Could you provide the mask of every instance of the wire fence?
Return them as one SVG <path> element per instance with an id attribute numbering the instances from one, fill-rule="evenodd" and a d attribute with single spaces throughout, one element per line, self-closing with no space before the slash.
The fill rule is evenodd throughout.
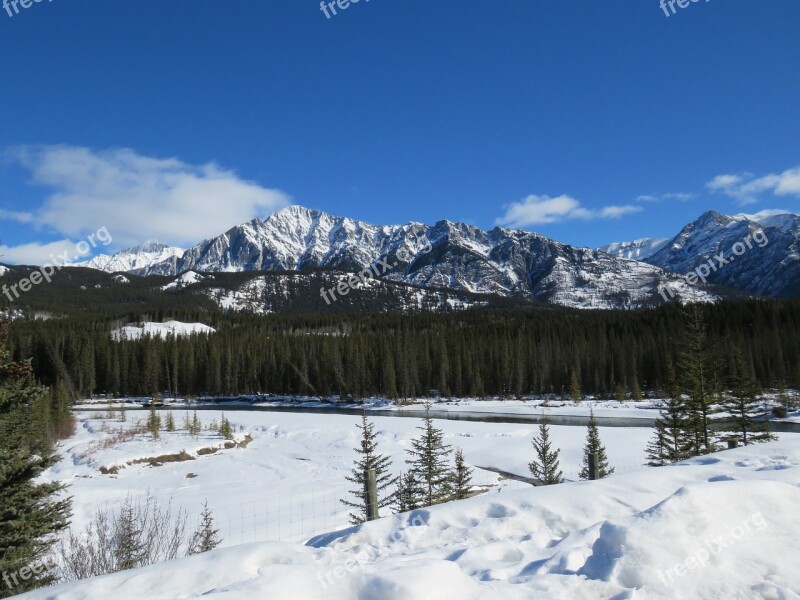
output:
<path id="1" fill-rule="evenodd" d="M 211 508 L 216 520 L 225 547 L 254 542 L 275 541 L 295 543 L 302 543 L 318 535 L 350 527 L 349 515 L 352 509 L 342 503 L 342 499 L 354 500 L 351 492 L 355 485 L 345 481 L 320 483 L 320 487 L 287 495 L 270 496 L 262 500 Z M 498 475 L 475 468 L 471 482 L 475 491 L 485 491 L 498 484 Z M 381 516 L 390 514 L 390 509 L 382 509 Z"/>
<path id="2" fill-rule="evenodd" d="M 342 499 L 354 499 L 351 493 L 355 485 L 343 480 L 334 482 L 321 482 L 318 488 L 285 495 L 271 496 L 261 500 L 212 508 L 225 547 L 254 542 L 276 541 L 294 543 L 303 543 L 316 536 L 350 527 L 349 515 L 352 509 L 341 503 Z M 472 486 L 476 493 L 483 493 L 490 490 L 507 477 L 479 468 L 473 468 Z M 621 463 L 613 465 L 617 474 L 640 471 L 647 468 L 632 459 Z M 577 481 L 578 466 L 571 470 L 564 470 L 568 480 Z M 391 509 L 383 509 L 380 516 L 386 516 L 391 513 Z"/>
<path id="3" fill-rule="evenodd" d="M 263 500 L 227 506 L 213 509 L 225 546 L 264 541 L 303 542 L 319 534 L 344 528 L 349 525 L 349 509 L 340 501 L 350 496 L 351 485 L 343 482 L 338 484 L 326 484 L 320 488 L 288 495 L 267 497 Z"/>

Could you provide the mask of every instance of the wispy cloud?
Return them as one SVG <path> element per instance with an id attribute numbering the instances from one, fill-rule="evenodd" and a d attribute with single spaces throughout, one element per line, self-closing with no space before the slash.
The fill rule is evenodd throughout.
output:
<path id="1" fill-rule="evenodd" d="M 8 220 L 15 221 L 19 223 L 29 223 L 33 221 L 33 214 L 28 212 L 11 211 L 4 209 L 0 209 L 0 220 Z"/>
<path id="2" fill-rule="evenodd" d="M 694 199 L 698 196 L 693 193 L 668 193 L 664 194 L 652 194 L 642 195 L 636 198 L 636 202 L 654 203 L 664 201 L 673 201 L 686 202 Z"/>
<path id="3" fill-rule="evenodd" d="M 512 227 L 524 227 L 578 219 L 586 220 L 619 218 L 625 215 L 643 211 L 642 207 L 633 205 L 611 205 L 596 209 L 590 209 L 583 207 L 579 201 L 567 195 L 563 195 L 556 197 L 530 195 L 521 201 L 513 203 L 505 207 L 506 211 L 504 215 L 496 220 L 497 225 Z"/>
<path id="4" fill-rule="evenodd" d="M 730 174 L 718 175 L 706 184 L 708 190 L 715 193 L 722 193 L 734 199 L 742 205 L 755 204 L 761 195 L 768 194 L 780 197 L 793 196 L 800 197 L 800 166 L 779 173 L 775 173 L 760 177 L 756 177 L 750 173 Z"/>
<path id="5" fill-rule="evenodd" d="M 177 245 L 194 243 L 259 215 L 264 215 L 290 203 L 290 198 L 279 190 L 265 188 L 213 163 L 193 165 L 176 158 L 155 158 L 142 155 L 130 149 L 97 151 L 88 148 L 63 146 L 25 146 L 8 150 L 10 157 L 31 172 L 33 183 L 53 190 L 32 217 L 32 221 L 50 228 L 68 237 L 81 237 L 103 225 L 111 231 L 116 243 L 129 246 L 151 238 Z"/>

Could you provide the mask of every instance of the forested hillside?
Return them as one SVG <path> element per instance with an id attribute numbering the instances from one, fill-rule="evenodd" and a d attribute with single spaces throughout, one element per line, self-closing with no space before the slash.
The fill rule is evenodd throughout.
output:
<path id="1" fill-rule="evenodd" d="M 78 398 L 97 392 L 118 395 L 150 395 L 168 393 L 186 396 L 266 393 L 318 395 L 416 397 L 436 392 L 446 396 L 509 395 L 571 392 L 574 378 L 584 393 L 637 396 L 640 390 L 658 390 L 666 384 L 668 358 L 676 362 L 683 340 L 685 312 L 673 304 L 652 310 L 627 312 L 588 312 L 563 309 L 477 310 L 448 314 L 379 314 L 307 316 L 260 316 L 187 311 L 153 312 L 138 317 L 143 320 L 202 321 L 218 330 L 215 335 L 113 342 L 109 333 L 125 320 L 82 316 L 44 321 L 17 321 L 11 333 L 15 358 L 33 356 L 38 375 L 48 384 L 64 379 Z M 718 360 L 717 378 L 723 383 L 733 371 L 736 351 L 741 348 L 751 373 L 762 387 L 800 386 L 800 301 L 742 301 L 702 306 L 712 352 Z"/>

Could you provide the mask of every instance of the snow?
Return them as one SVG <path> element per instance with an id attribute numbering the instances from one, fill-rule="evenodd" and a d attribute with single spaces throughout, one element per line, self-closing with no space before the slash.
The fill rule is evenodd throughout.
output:
<path id="1" fill-rule="evenodd" d="M 205 280 L 208 278 L 193 271 L 188 271 L 178 277 L 172 282 L 160 288 L 165 291 L 173 289 L 181 289 L 185 287 Z"/>
<path id="2" fill-rule="evenodd" d="M 4 275 L 10 271 L 11 270 L 7 267 L 2 265 L 0 265 L 0 277 L 4 276 Z"/>
<path id="3" fill-rule="evenodd" d="M 140 246 L 123 250 L 112 255 L 100 254 L 90 260 L 72 263 L 66 266 L 85 267 L 100 270 L 111 273 L 116 272 L 129 272 L 162 262 L 176 259 L 182 257 L 185 252 L 183 248 L 171 247 L 154 241 L 150 241 Z"/>
<path id="4" fill-rule="evenodd" d="M 205 499 L 225 520 L 227 544 L 274 539 L 280 520 L 295 522 L 294 530 L 281 531 L 280 540 L 301 541 L 303 532 L 308 537 L 347 525 L 346 511 L 338 502 L 350 487 L 344 478 L 350 472 L 358 443 L 358 415 L 276 412 L 227 408 L 225 414 L 235 428 L 238 440 L 249 434 L 253 441 L 244 449 L 238 448 L 156 468 L 144 464 L 128 465 L 129 461 L 185 451 L 193 455 L 200 449 L 222 444 L 218 435 L 206 431 L 195 441 L 182 432 L 163 432 L 157 442 L 142 434 L 129 441 L 118 442 L 117 429 L 131 430 L 148 415 L 146 410 L 129 410 L 126 423 L 105 420 L 105 411 L 78 411 L 79 423 L 77 434 L 61 446 L 62 460 L 49 471 L 47 478 L 68 482 L 75 501 L 76 525 L 81 526 L 100 502 L 119 503 L 128 493 L 143 494 L 149 488 L 165 499 L 174 496 L 175 501 L 189 509 L 197 508 Z M 447 443 L 463 449 L 468 463 L 526 476 L 532 438 L 539 428 L 536 424 L 509 424 L 436 420 L 445 433 Z M 619 472 L 643 470 L 644 450 L 651 428 L 600 428 L 611 461 Z M 415 418 L 371 416 L 379 432 L 380 449 L 391 458 L 396 474 L 405 469 L 406 450 L 420 422 Z M 552 437 L 562 450 L 562 467 L 567 478 L 577 479 L 585 427 L 551 426 Z M 256 510 L 258 531 L 241 534 L 241 505 L 250 516 Z M 265 507 L 264 499 L 295 498 L 294 507 L 281 506 L 282 514 L 272 513 L 272 506 Z M 498 485 L 498 476 L 490 470 L 479 470 L 474 477 L 477 485 Z M 205 424 L 222 419 L 220 410 L 196 411 Z M 311 514 L 315 501 L 326 505 L 317 507 L 317 519 L 303 523 L 303 503 Z M 125 466 L 116 476 L 101 476 L 100 467 Z M 174 413 L 178 428 L 190 410 L 176 409 Z M 497 489 L 515 488 L 523 484 L 504 479 Z M 255 522 L 248 516 L 244 524 L 252 528 Z M 190 481 L 185 478 L 190 472 L 198 476 Z"/>
<path id="5" fill-rule="evenodd" d="M 118 341 L 123 340 L 138 340 L 145 336 L 166 338 L 170 335 L 179 336 L 188 336 L 196 334 L 209 334 L 217 332 L 214 328 L 200 323 L 185 323 L 177 321 L 168 321 L 163 323 L 147 322 L 136 325 L 128 325 L 111 332 L 112 338 Z"/>
<path id="6" fill-rule="evenodd" d="M 204 555 L 34 592 L 20 598 L 72 600 L 102 598 L 147 600 L 160 598 L 391 599 L 665 598 L 798 598 L 800 578 L 796 565 L 800 521 L 795 516 L 800 497 L 800 437 L 786 433 L 778 442 L 726 451 L 658 469 L 620 470 L 608 479 L 539 488 L 509 482 L 472 499 L 388 517 L 362 526 L 319 533 L 304 545 L 269 541 L 222 548 Z M 63 445 L 64 458 L 45 475 L 70 482 L 78 522 L 101 500 L 116 502 L 130 492 L 142 494 L 148 488 L 185 506 L 207 497 L 214 512 L 221 503 L 237 503 L 278 493 L 299 494 L 306 485 L 321 492 L 341 480 L 353 462 L 357 417 L 244 411 L 225 414 L 255 438 L 249 446 L 162 467 L 129 466 L 116 477 L 98 475 L 95 466 L 113 458 L 193 446 L 182 434 L 165 434 L 161 442 L 132 441 L 78 458 L 104 435 L 96 414 L 80 413 L 79 433 Z M 469 464 L 491 462 L 511 470 L 525 469 L 533 427 L 437 420 L 445 430 L 447 443 L 463 445 Z M 639 461 L 650 429 L 601 428 L 601 435 L 615 464 L 627 457 Z M 396 469 L 410 436 L 415 434 L 416 419 L 375 418 L 381 447 L 393 458 Z M 562 447 L 562 466 L 575 462 L 585 433 L 584 427 L 552 427 L 555 445 Z M 220 418 L 217 412 L 202 412 L 203 419 Z M 197 479 L 184 479 L 185 469 L 197 473 Z"/>
<path id="7" fill-rule="evenodd" d="M 648 258 L 657 252 L 669 242 L 669 238 L 643 238 L 628 242 L 615 242 L 600 248 L 598 250 L 621 258 L 642 261 Z"/>

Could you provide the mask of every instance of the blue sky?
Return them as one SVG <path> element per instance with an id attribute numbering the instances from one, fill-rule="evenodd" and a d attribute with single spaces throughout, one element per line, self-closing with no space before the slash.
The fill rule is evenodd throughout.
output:
<path id="1" fill-rule="evenodd" d="M 667 18 L 656 0 L 555 0 L 361 0 L 328 20 L 315 0 L 140 0 L 57 0 L 40 2 L 11 16 L 0 9 L 0 78 L 4 112 L 0 127 L 0 252 L 8 262 L 36 262 L 105 225 L 119 248 L 152 238 L 187 245 L 290 202 L 376 223 L 459 219 L 487 229 L 499 224 L 532 230 L 569 243 L 591 246 L 645 236 L 670 236 L 708 208 L 730 213 L 780 209 L 797 211 L 800 200 L 800 35 L 800 4 L 795 0 L 715 0 L 692 3 Z"/>

